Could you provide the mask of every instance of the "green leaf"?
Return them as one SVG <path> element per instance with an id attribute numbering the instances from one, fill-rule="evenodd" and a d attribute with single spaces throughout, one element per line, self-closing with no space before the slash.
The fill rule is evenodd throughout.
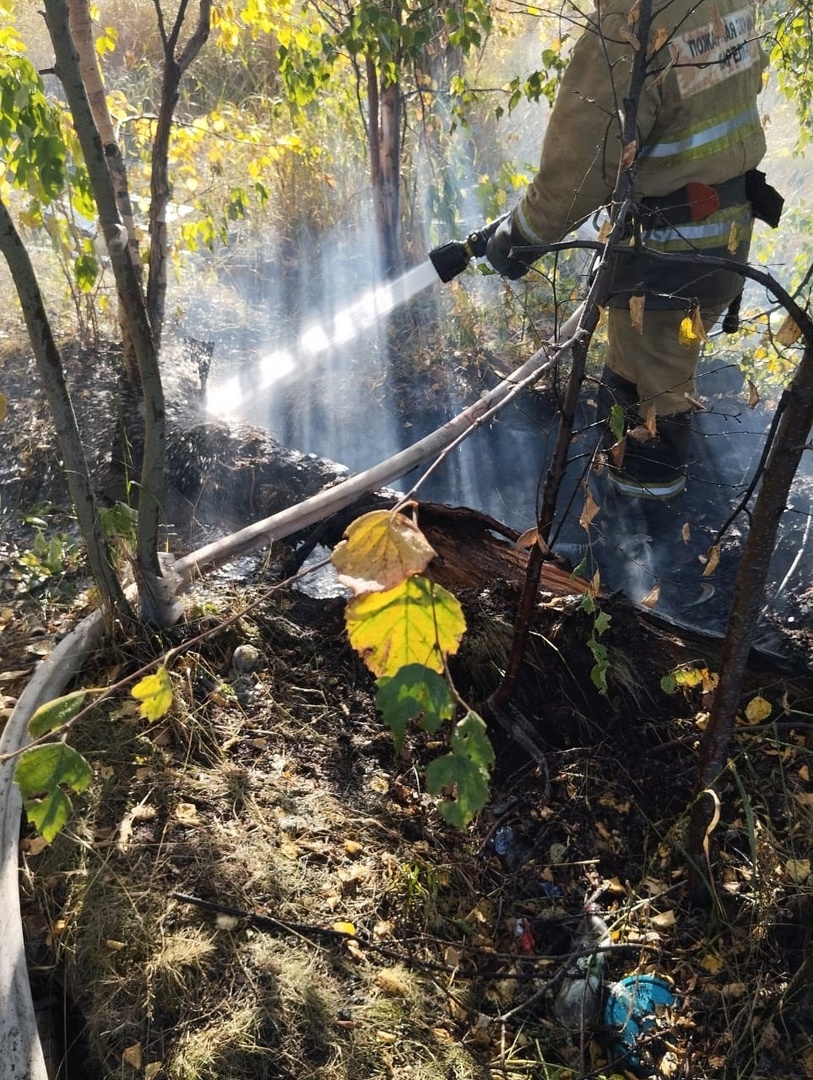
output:
<path id="1" fill-rule="evenodd" d="M 98 276 L 99 265 L 95 256 L 90 254 L 81 254 L 74 260 L 74 273 L 77 285 L 81 292 L 87 294 L 92 291 Z"/>
<path id="2" fill-rule="evenodd" d="M 383 676 L 377 682 L 376 706 L 382 714 L 385 722 L 392 732 L 396 748 L 400 751 L 403 745 L 406 726 L 410 721 L 420 717 L 420 726 L 430 733 L 436 731 L 445 720 L 450 720 L 454 713 L 454 700 L 446 680 L 436 672 L 423 665 L 413 664 L 400 668 L 393 677 Z"/>
<path id="3" fill-rule="evenodd" d="M 86 697 L 86 691 L 80 690 L 53 700 L 44 704 L 37 709 L 29 721 L 28 730 L 32 738 L 37 738 L 57 728 L 70 721 L 80 711 Z"/>
<path id="4" fill-rule="evenodd" d="M 48 842 L 52 841 L 67 822 L 72 808 L 71 800 L 62 788 L 66 787 L 77 793 L 83 791 L 92 780 L 92 770 L 85 758 L 66 744 L 59 742 L 30 748 L 21 755 L 15 771 L 15 780 L 22 794 L 27 818 Z"/>
<path id="5" fill-rule="evenodd" d="M 443 671 L 445 656 L 456 653 L 466 625 L 460 604 L 450 592 L 421 576 L 411 576 L 391 590 L 363 594 L 348 602 L 345 614 L 348 636 L 353 647 L 361 654 L 370 670 L 377 676 L 393 675 L 402 667 L 412 664 L 420 664 L 439 672 Z"/>
<path id="6" fill-rule="evenodd" d="M 614 404 L 610 410 L 609 427 L 616 441 L 620 441 L 623 437 L 625 432 L 625 414 L 624 410 L 620 405 Z"/>
<path id="7" fill-rule="evenodd" d="M 151 721 L 155 721 L 161 718 L 168 712 L 172 702 L 172 684 L 166 667 L 160 666 L 154 674 L 146 676 L 131 689 L 131 696 L 137 700 L 141 701 L 139 712 L 141 716 Z"/>
<path id="8" fill-rule="evenodd" d="M 609 668 L 608 650 L 606 646 L 598 641 L 596 637 L 591 637 L 586 643 L 592 653 L 595 661 L 590 673 L 592 682 L 602 694 L 607 694 L 608 689 L 607 682 L 607 675 Z"/>
<path id="9" fill-rule="evenodd" d="M 27 800 L 24 804 L 27 819 L 49 843 L 55 838 L 69 820 L 72 809 L 72 803 L 68 795 L 61 788 L 57 788 L 44 798 Z"/>
<path id="10" fill-rule="evenodd" d="M 456 799 L 440 803 L 439 811 L 447 822 L 462 829 L 488 802 L 490 770 L 494 762 L 493 749 L 487 736 L 485 723 L 479 715 L 470 711 L 455 727 L 450 744 L 451 752 L 431 762 L 426 771 L 426 782 L 428 793 L 436 795 L 446 788 L 455 788 Z"/>

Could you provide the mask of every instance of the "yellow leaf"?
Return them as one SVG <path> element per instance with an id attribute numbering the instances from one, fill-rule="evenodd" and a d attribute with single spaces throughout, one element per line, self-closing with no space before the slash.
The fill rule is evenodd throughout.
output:
<path id="1" fill-rule="evenodd" d="M 408 997 L 410 992 L 409 986 L 396 968 L 385 968 L 379 970 L 375 976 L 375 980 L 381 990 L 386 994 L 393 997 Z"/>
<path id="2" fill-rule="evenodd" d="M 526 530 L 515 542 L 515 547 L 522 550 L 532 548 L 535 544 L 539 546 L 543 553 L 547 553 L 549 547 L 540 536 L 538 528 L 534 526 Z"/>
<path id="3" fill-rule="evenodd" d="M 772 711 L 772 706 L 765 698 L 758 695 L 750 700 L 745 710 L 745 715 L 749 723 L 753 724 L 762 722 L 770 716 Z"/>
<path id="4" fill-rule="evenodd" d="M 172 702 L 172 688 L 170 679 L 167 669 L 161 665 L 154 674 L 147 676 L 138 682 L 131 690 L 131 696 L 142 703 L 139 708 L 139 712 L 142 717 L 151 721 L 155 721 L 167 714 Z"/>
<path id="5" fill-rule="evenodd" d="M 37 836 L 24 838 L 20 843 L 20 850 L 30 857 L 33 857 L 39 854 L 48 846 L 49 842 L 45 837 L 39 835 Z"/>
<path id="6" fill-rule="evenodd" d="M 629 304 L 631 324 L 638 333 L 643 333 L 643 322 L 645 303 L 645 296 L 641 295 L 634 295 L 630 297 Z"/>
<path id="7" fill-rule="evenodd" d="M 609 220 L 605 220 L 601 226 L 597 238 L 597 242 L 603 244 L 607 242 L 612 228 L 611 224 Z"/>
<path id="8" fill-rule="evenodd" d="M 788 859 L 785 864 L 785 873 L 789 880 L 796 884 L 804 884 L 810 876 L 811 872 L 811 859 Z"/>
<path id="9" fill-rule="evenodd" d="M 784 346 L 790 346 L 797 342 L 801 336 L 801 330 L 793 318 L 788 314 L 774 336 L 774 341 L 778 344 Z"/>
<path id="10" fill-rule="evenodd" d="M 663 912 L 655 914 L 651 917 L 650 922 L 653 926 L 659 929 L 666 929 L 676 925 L 676 916 L 673 909 L 669 909 Z"/>
<path id="11" fill-rule="evenodd" d="M 719 681 L 719 675 L 715 672 L 710 671 L 705 668 L 702 671 L 702 689 L 703 693 L 708 694 L 712 692 L 717 688 Z"/>
<path id="12" fill-rule="evenodd" d="M 720 548 L 718 544 L 714 544 L 709 550 L 707 556 L 707 562 L 703 572 L 703 577 L 708 577 L 712 575 L 719 564 L 720 558 Z"/>
<path id="13" fill-rule="evenodd" d="M 731 222 L 727 244 L 727 249 L 730 254 L 735 255 L 740 245 L 741 237 L 741 230 L 736 222 Z"/>
<path id="14" fill-rule="evenodd" d="M 144 1080 L 155 1080 L 162 1068 L 163 1062 L 159 1060 L 159 1061 L 152 1062 L 146 1065 L 144 1069 Z"/>
<path id="15" fill-rule="evenodd" d="M 345 539 L 338 544 L 331 557 L 342 582 L 357 595 L 377 591 L 385 591 L 393 588 L 410 576 L 422 573 L 436 553 L 414 522 L 402 514 L 381 510 L 366 514 L 352 522 L 345 532 Z"/>
<path id="16" fill-rule="evenodd" d="M 698 340 L 697 336 L 694 331 L 692 316 L 688 315 L 681 320 L 679 328 L 679 343 L 683 346 L 688 348 L 694 345 Z"/>
<path id="17" fill-rule="evenodd" d="M 655 607 L 659 600 L 661 589 L 660 585 L 656 584 L 644 597 L 641 601 L 642 606 L 651 609 Z"/>
<path id="18" fill-rule="evenodd" d="M 335 932 L 343 934 L 351 935 L 351 936 L 356 934 L 356 929 L 353 923 L 348 921 L 338 921 L 333 923 L 332 928 Z"/>
<path id="19" fill-rule="evenodd" d="M 623 146 L 621 165 L 624 169 L 630 168 L 634 164 L 636 157 L 638 148 L 638 144 L 635 139 Z M 640 48 L 640 44 L 634 35 L 626 36 L 622 30 L 621 34 L 628 39 L 636 51 Z"/>
<path id="20" fill-rule="evenodd" d="M 651 55 L 659 51 L 670 37 L 670 32 L 666 27 L 661 27 L 656 30 L 651 39 L 650 54 Z"/>
<path id="21" fill-rule="evenodd" d="M 637 442 L 646 442 L 653 437 L 650 427 L 645 423 L 641 423 L 627 431 L 627 436 Z"/>
<path id="22" fill-rule="evenodd" d="M 8 397 L 4 394 L 0 392 L 0 423 L 2 423 L 6 418 L 8 411 Z"/>
<path id="23" fill-rule="evenodd" d="M 593 498 L 589 488 L 585 486 L 585 501 L 579 521 L 580 526 L 588 532 L 589 526 L 599 512 L 600 508 Z"/>
<path id="24" fill-rule="evenodd" d="M 748 383 L 748 408 L 753 409 L 760 403 L 760 396 L 757 388 L 753 382 L 749 378 Z"/>
<path id="25" fill-rule="evenodd" d="M 636 33 L 630 30 L 622 29 L 619 30 L 619 36 L 630 44 L 635 51 L 640 50 L 640 39 Z"/>
<path id="26" fill-rule="evenodd" d="M 622 468 L 626 449 L 626 444 L 627 440 L 625 435 L 609 449 L 608 453 L 613 466 L 618 469 Z"/>
<path id="27" fill-rule="evenodd" d="M 197 826 L 203 823 L 198 812 L 198 808 L 193 803 L 181 802 L 175 806 L 175 816 L 181 824 L 188 826 Z"/>
<path id="28" fill-rule="evenodd" d="M 695 307 L 692 312 L 692 326 L 695 336 L 703 342 L 707 342 L 708 338 L 706 333 L 699 307 Z"/>
<path id="29" fill-rule="evenodd" d="M 438 672 L 444 671 L 445 656 L 456 653 L 466 625 L 460 604 L 450 592 L 421 576 L 413 576 L 385 592 L 367 592 L 348 602 L 345 614 L 348 636 L 353 647 L 361 654 L 370 670 L 377 676 L 394 675 L 400 668 L 410 664 L 420 664 Z"/>
<path id="30" fill-rule="evenodd" d="M 142 1046 L 140 1042 L 123 1049 L 122 1058 L 124 1063 L 135 1069 L 140 1070 L 142 1066 Z"/>
<path id="31" fill-rule="evenodd" d="M 712 974 L 717 974 L 726 964 L 719 955 L 712 953 L 706 953 L 699 960 L 701 966 L 707 971 Z"/>

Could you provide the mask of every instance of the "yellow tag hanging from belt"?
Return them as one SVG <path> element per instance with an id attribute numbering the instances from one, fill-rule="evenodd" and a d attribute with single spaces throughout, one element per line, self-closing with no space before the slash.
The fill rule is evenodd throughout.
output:
<path id="1" fill-rule="evenodd" d="M 690 314 L 682 319 L 679 328 L 679 341 L 681 345 L 688 348 L 694 346 L 698 341 L 703 342 L 708 340 L 701 316 L 699 307 L 695 306 Z"/>

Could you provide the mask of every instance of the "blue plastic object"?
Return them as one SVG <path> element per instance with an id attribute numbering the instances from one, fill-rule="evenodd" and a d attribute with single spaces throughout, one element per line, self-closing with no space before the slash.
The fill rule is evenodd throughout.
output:
<path id="1" fill-rule="evenodd" d="M 617 1038 L 619 1056 L 625 1055 L 631 1066 L 635 1067 L 641 1062 L 635 1051 L 639 1038 L 651 1030 L 657 1022 L 659 1009 L 675 1005 L 676 999 L 672 986 L 664 979 L 657 976 L 644 974 L 629 976 L 612 985 L 609 989 L 604 1012 L 604 1021 L 607 1026 L 619 1029 Z"/>

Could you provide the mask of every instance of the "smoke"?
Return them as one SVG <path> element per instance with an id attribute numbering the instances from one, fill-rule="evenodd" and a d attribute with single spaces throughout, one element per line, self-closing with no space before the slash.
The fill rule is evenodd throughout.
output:
<path id="1" fill-rule="evenodd" d="M 379 295 L 378 260 L 371 228 L 256 239 L 250 254 L 212 286 L 202 283 L 188 299 L 183 332 L 216 340 L 208 400 L 210 412 L 228 413 L 261 426 L 287 446 L 334 459 L 357 471 L 388 457 L 470 403 L 450 378 L 437 379 L 443 393 L 429 406 L 406 386 L 393 393 L 392 352 L 386 329 L 387 301 Z M 599 569 L 603 585 L 698 629 L 720 631 L 726 621 L 748 517 L 737 517 L 719 542 L 719 563 L 713 574 L 705 575 L 718 532 L 736 508 L 758 464 L 775 400 L 749 409 L 736 355 L 728 365 L 718 339 L 698 375 L 698 391 L 707 409 L 696 416 L 688 491 L 667 503 L 615 498 L 599 477 L 589 475 L 588 466 L 597 437 L 586 389 L 558 511 L 556 544 L 576 565 L 586 553 L 588 570 Z M 522 397 L 451 453 L 422 488 L 420 498 L 477 508 L 521 531 L 532 525 L 558 421 L 554 399 L 535 391 Z M 498 184 L 501 161 L 524 165 L 537 160 L 547 115 L 545 104 L 521 106 L 482 142 L 459 128 L 448 144 L 447 195 L 459 213 L 463 231 L 482 225 L 484 191 Z M 767 613 L 792 610 L 811 585 L 811 469 L 807 459 L 781 523 Z M 792 259 L 804 250 L 804 238 L 795 232 L 772 234 L 759 226 L 753 252 L 786 284 Z M 770 179 L 790 200 L 806 191 L 796 163 L 785 152 L 770 153 L 765 165 Z M 475 305 L 497 309 L 503 285 L 494 278 L 467 276 L 462 286 Z M 431 199 L 416 210 L 426 225 L 425 247 L 449 237 Z M 600 512 L 587 532 L 579 524 L 584 484 L 589 483 Z M 438 170 L 429 166 L 434 147 L 425 147 L 419 163 L 419 191 L 438 181 Z M 768 298 L 756 286 L 749 286 L 743 308 L 746 315 L 765 309 Z M 537 43 L 533 34 L 524 44 L 528 70 L 535 68 Z M 768 139 L 788 143 L 787 124 L 770 125 Z M 424 294 L 428 322 L 444 287 Z M 758 338 L 738 342 L 739 354 L 748 355 Z M 454 363 L 439 347 L 438 368 Z M 765 107 L 781 113 L 776 99 L 766 99 Z M 520 191 L 507 191 L 509 206 Z M 516 56 L 507 65 L 517 71 Z"/>

